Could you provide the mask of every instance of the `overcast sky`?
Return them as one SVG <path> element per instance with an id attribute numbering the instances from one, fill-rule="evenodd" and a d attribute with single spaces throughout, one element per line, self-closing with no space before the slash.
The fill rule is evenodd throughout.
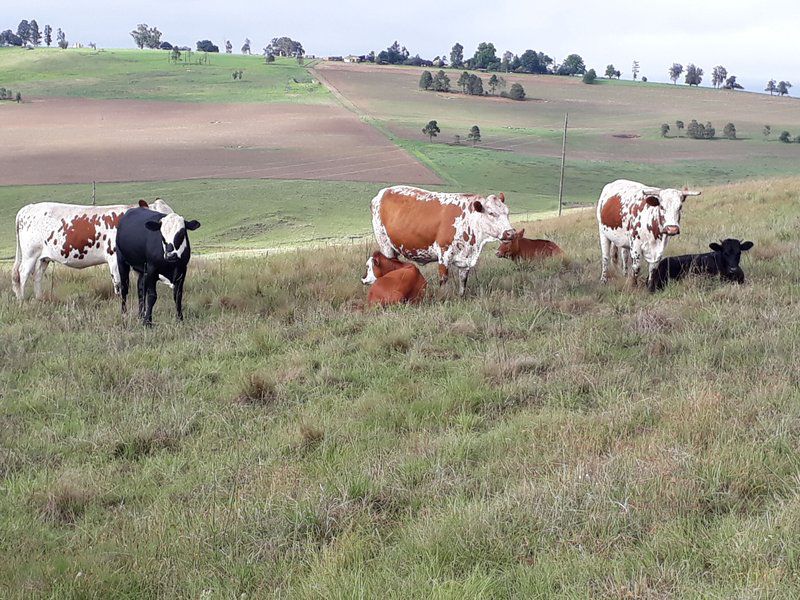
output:
<path id="1" fill-rule="evenodd" d="M 60 0 L 3 0 L 1 28 L 15 29 L 21 19 L 36 19 L 42 29 L 46 23 L 64 30 L 69 41 L 94 42 L 103 47 L 134 47 L 129 33 L 139 22 L 158 27 L 166 41 L 194 47 L 196 40 L 207 38 L 221 46 L 229 38 L 238 52 L 245 37 L 252 39 L 254 51 L 263 48 L 272 37 L 287 35 L 302 42 L 308 53 L 319 55 L 361 53 L 383 49 L 396 39 L 410 51 L 426 58 L 449 52 L 456 40 L 465 46 L 465 55 L 471 55 L 480 41 L 492 41 L 500 54 L 507 49 L 519 54 L 530 47 L 560 60 L 573 51 L 581 55 L 600 75 L 611 62 L 629 78 L 633 59 L 640 61 L 641 74 L 652 80 L 665 81 L 667 68 L 673 62 L 697 64 L 706 70 L 705 84 L 709 83 L 712 67 L 721 63 L 749 89 L 762 88 L 770 77 L 796 82 L 800 89 L 800 0 L 737 0 L 607 0 L 603 2 L 574 1 L 567 3 L 515 0 L 464 0 L 460 2 L 409 0 L 397 2 L 351 0 L 292 2 L 229 0 L 210 3 L 181 0 L 140 0 L 136 1 Z"/>

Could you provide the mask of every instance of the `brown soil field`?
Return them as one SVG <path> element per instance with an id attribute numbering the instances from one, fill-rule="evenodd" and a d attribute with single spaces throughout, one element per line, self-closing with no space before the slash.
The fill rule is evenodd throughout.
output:
<path id="1" fill-rule="evenodd" d="M 440 178 L 352 113 L 339 106 L 287 104 L 215 104 L 50 98 L 0 106 L 0 128 L 3 132 L 3 151 L 0 155 L 0 185 L 175 180 L 223 178 L 247 178 L 336 180 L 440 184 Z"/>

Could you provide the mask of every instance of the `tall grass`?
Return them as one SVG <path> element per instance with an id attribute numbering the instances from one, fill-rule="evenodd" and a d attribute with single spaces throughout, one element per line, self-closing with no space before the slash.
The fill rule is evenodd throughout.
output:
<path id="1" fill-rule="evenodd" d="M 79 272 L 56 269 L 49 299 L 20 305 L 11 299 L 7 275 L 0 280 L 0 478 L 0 595 L 71 597 L 581 597 L 638 598 L 731 597 L 793 598 L 798 595 L 800 516 L 800 417 L 798 185 L 797 179 L 724 186 L 687 201 L 681 234 L 669 252 L 701 251 L 720 236 L 752 239 L 757 247 L 743 260 L 747 283 L 736 287 L 713 280 L 688 280 L 654 296 L 616 280 L 599 286 L 599 250 L 591 211 L 529 225 L 529 235 L 554 238 L 570 257 L 526 267 L 495 259 L 489 247 L 464 301 L 451 288 L 436 290 L 422 306 L 369 311 L 359 279 L 367 248 L 336 248 L 257 259 L 194 260 L 187 282 L 185 323 L 175 324 L 170 296 L 161 288 L 152 331 L 119 314 L 103 269 Z"/>

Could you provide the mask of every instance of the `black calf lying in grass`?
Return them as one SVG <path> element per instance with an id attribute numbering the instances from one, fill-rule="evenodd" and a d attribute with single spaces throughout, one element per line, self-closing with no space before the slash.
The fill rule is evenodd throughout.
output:
<path id="1" fill-rule="evenodd" d="M 649 290 L 653 292 L 666 286 L 669 280 L 680 279 L 690 274 L 704 274 L 712 276 L 719 275 L 722 279 L 736 282 L 740 284 L 744 282 L 744 274 L 739 265 L 742 252 L 750 249 L 754 246 L 751 241 L 741 242 L 736 239 L 726 239 L 719 243 L 712 243 L 708 245 L 714 252 L 702 254 L 684 255 L 662 259 L 653 273 L 649 283 Z"/>

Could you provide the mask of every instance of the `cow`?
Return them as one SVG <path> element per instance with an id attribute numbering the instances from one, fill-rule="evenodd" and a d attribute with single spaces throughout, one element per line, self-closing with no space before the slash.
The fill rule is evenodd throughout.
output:
<path id="1" fill-rule="evenodd" d="M 503 193 L 484 197 L 472 194 L 432 192 L 409 186 L 395 186 L 380 190 L 371 202 L 371 208 L 374 234 L 381 253 L 388 258 L 404 257 L 420 264 L 438 262 L 440 286 L 446 283 L 450 266 L 459 270 L 460 295 L 464 296 L 470 271 L 476 265 L 484 244 L 494 240 L 510 240 L 515 232 L 508 218 L 508 210 Z"/>
<path id="2" fill-rule="evenodd" d="M 367 262 L 367 275 L 361 282 L 372 285 L 368 294 L 368 305 L 384 305 L 402 303 L 418 303 L 424 298 L 427 282 L 415 265 L 388 258 L 379 252 L 374 252 L 371 258 Z"/>
<path id="3" fill-rule="evenodd" d="M 677 280 L 691 274 L 705 274 L 711 276 L 720 276 L 723 280 L 735 282 L 740 284 L 744 283 L 744 273 L 740 266 L 741 253 L 750 250 L 753 246 L 753 242 L 727 238 L 718 243 L 714 242 L 708 245 L 713 252 L 701 254 L 691 254 L 665 258 L 659 263 L 649 284 L 649 290 L 653 292 L 662 289 L 671 280 Z"/>
<path id="4" fill-rule="evenodd" d="M 524 229 L 516 232 L 511 240 L 502 242 L 499 247 L 496 256 L 500 258 L 508 258 L 516 262 L 521 259 L 524 260 L 530 260 L 555 256 L 562 254 L 562 250 L 554 243 L 548 240 L 538 239 L 530 239 L 524 238 Z"/>
<path id="5" fill-rule="evenodd" d="M 56 262 L 72 268 L 80 269 L 107 263 L 112 278 L 115 294 L 119 294 L 120 280 L 115 253 L 117 226 L 122 214 L 137 205 L 85 206 L 48 202 L 25 205 L 16 215 L 16 255 L 12 273 L 12 288 L 18 300 L 23 300 L 27 280 L 33 274 L 34 297 L 38 299 L 42 298 L 42 278 L 50 262 Z M 159 198 L 149 205 L 156 212 L 167 214 L 173 210 Z M 138 206 L 148 206 L 147 202 L 140 200 Z"/>
<path id="6" fill-rule="evenodd" d="M 608 268 L 612 255 L 611 250 L 612 246 L 618 249 L 623 270 L 627 271 L 627 263 L 630 258 L 630 279 L 633 284 L 637 283 L 642 257 L 649 263 L 648 283 L 660 261 L 670 237 L 680 234 L 680 220 L 683 203 L 687 197 L 701 195 L 699 191 L 653 188 L 640 183 L 626 180 L 618 180 L 604 186 L 599 199 L 596 213 L 598 222 L 602 261 L 601 282 L 606 284 L 608 277 Z"/>
<path id="7" fill-rule="evenodd" d="M 121 310 L 123 314 L 127 311 L 127 298 L 131 268 L 138 273 L 139 316 L 147 327 L 152 325 L 152 310 L 157 299 L 156 284 L 160 276 L 172 283 L 177 320 L 183 320 L 182 301 L 185 276 L 191 253 L 188 231 L 199 229 L 200 223 L 195 220 L 186 221 L 174 212 L 167 215 L 141 207 L 128 211 L 120 218 L 116 240 L 116 255 L 121 283 Z"/>

